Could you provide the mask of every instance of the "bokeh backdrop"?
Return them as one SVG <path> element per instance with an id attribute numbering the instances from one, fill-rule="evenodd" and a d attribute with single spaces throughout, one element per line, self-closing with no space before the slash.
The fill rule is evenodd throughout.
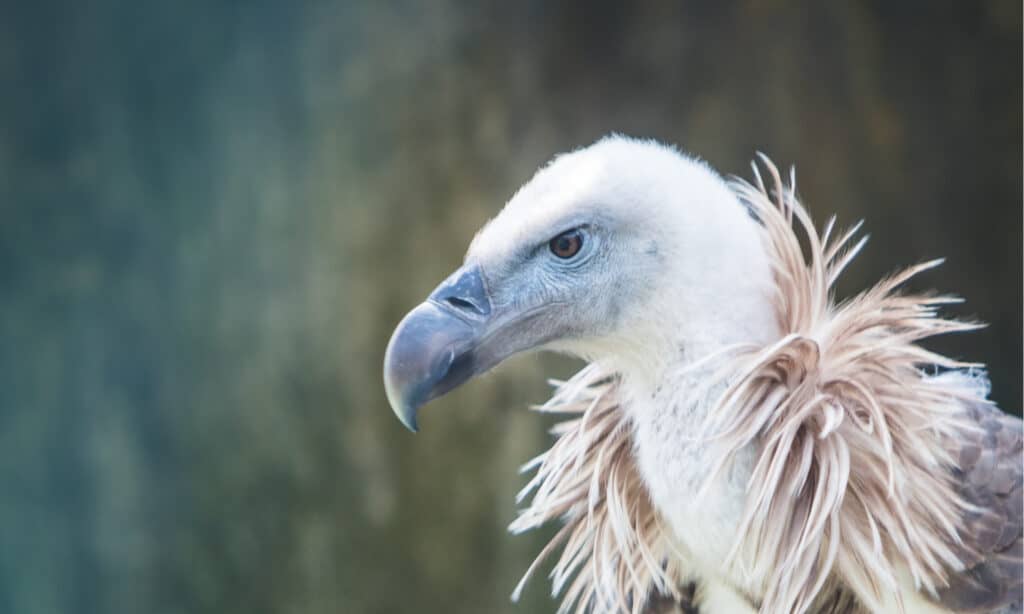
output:
<path id="1" fill-rule="evenodd" d="M 946 255 L 948 264 L 917 282 L 968 298 L 956 313 L 992 323 L 984 332 L 938 343 L 945 352 L 991 364 L 995 400 L 1016 414 L 1021 406 L 1022 31 L 1020 2 L 647 2 L 210 2 L 42 1 L 2 3 L 0 22 L 0 613 L 234 613 L 547 612 L 553 609 L 540 576 L 517 607 L 507 597 L 546 534 L 512 538 L 503 529 L 514 516 L 519 464 L 546 447 L 549 421 L 523 408 L 546 397 L 545 377 L 569 375 L 577 364 L 549 357 L 523 357 L 427 408 L 417 437 L 403 431 L 385 403 L 380 374 L 383 350 L 395 322 L 457 264 L 473 233 L 551 155 L 616 131 L 678 143 L 727 173 L 749 175 L 748 162 L 758 149 L 798 168 L 802 193 L 820 219 L 835 210 L 848 223 L 864 217 L 873 240 L 840 289 L 849 294 L 899 265 Z"/>

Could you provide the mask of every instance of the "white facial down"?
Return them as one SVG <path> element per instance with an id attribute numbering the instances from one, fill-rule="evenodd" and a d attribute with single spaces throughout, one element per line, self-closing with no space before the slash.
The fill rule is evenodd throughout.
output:
<path id="1" fill-rule="evenodd" d="M 539 171 L 474 238 L 465 261 L 480 265 L 495 304 L 519 310 L 551 305 L 543 321 L 533 324 L 543 330 L 542 346 L 592 359 L 609 360 L 626 369 L 648 370 L 676 362 L 682 353 L 693 360 L 723 344 L 762 339 L 774 330 L 769 263 L 755 221 L 726 184 L 709 166 L 658 143 L 612 136 L 586 148 L 559 156 Z M 549 243 L 560 234 L 576 229 L 580 231 L 583 245 L 575 256 L 564 260 L 552 252 Z"/>

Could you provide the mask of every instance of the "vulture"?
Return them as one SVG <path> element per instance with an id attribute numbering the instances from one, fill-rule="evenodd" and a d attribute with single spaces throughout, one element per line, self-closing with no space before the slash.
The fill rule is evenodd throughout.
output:
<path id="1" fill-rule="evenodd" d="M 723 178 L 705 163 L 658 142 L 611 135 L 585 148 L 557 156 L 535 174 L 473 238 L 463 264 L 397 325 L 384 356 L 386 398 L 405 427 L 417 431 L 419 407 L 523 351 L 545 349 L 584 359 L 588 365 L 557 388 L 539 411 L 561 414 L 551 447 L 523 468 L 533 475 L 517 500 L 524 506 L 509 529 L 516 534 L 552 522 L 561 526 L 523 578 L 551 558 L 552 591 L 563 612 L 1021 612 L 1022 595 L 1022 422 L 988 401 L 989 381 L 981 365 L 944 356 L 919 344 L 931 336 L 975 330 L 979 324 L 945 317 L 938 310 L 956 297 L 908 292 L 903 286 L 912 276 L 942 264 L 940 259 L 905 268 L 847 300 L 835 299 L 835 282 L 865 244 L 857 225 L 840 230 L 834 217 L 819 228 L 798 199 L 793 171 L 784 174 L 760 155 L 751 181 Z"/>

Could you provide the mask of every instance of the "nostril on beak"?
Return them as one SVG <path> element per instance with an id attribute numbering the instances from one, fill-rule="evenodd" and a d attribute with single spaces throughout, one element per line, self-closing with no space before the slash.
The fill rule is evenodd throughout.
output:
<path id="1" fill-rule="evenodd" d="M 440 285 L 430 297 L 434 302 L 461 314 L 477 318 L 489 316 L 491 312 L 491 304 L 479 267 L 475 265 L 458 270 Z"/>
<path id="2" fill-rule="evenodd" d="M 444 298 L 444 302 L 459 310 L 472 311 L 475 313 L 480 313 L 481 311 L 478 307 L 471 302 L 462 298 L 454 296 Z"/>

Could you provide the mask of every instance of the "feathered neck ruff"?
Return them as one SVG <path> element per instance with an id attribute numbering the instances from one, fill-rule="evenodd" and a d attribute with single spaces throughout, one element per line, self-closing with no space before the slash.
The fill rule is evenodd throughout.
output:
<path id="1" fill-rule="evenodd" d="M 750 445 L 757 449 L 741 525 L 728 566 L 766 581 L 762 612 L 805 612 L 826 597 L 823 587 L 842 584 L 872 611 L 880 608 L 883 593 L 896 592 L 898 570 L 908 571 L 916 585 L 931 593 L 945 585 L 948 571 L 959 569 L 957 523 L 965 508 L 947 469 L 954 464 L 944 442 L 966 426 L 961 420 L 963 403 L 983 400 L 966 377 L 931 377 L 921 369 L 963 369 L 973 367 L 921 348 L 916 342 L 935 335 L 974 329 L 978 325 L 939 318 L 937 307 L 957 300 L 951 297 L 897 294 L 896 289 L 913 275 L 941 264 L 940 260 L 909 267 L 849 300 L 838 304 L 831 295 L 836 279 L 866 242 L 852 242 L 859 225 L 844 233 L 834 233 L 834 217 L 820 234 L 795 196 L 795 179 L 787 187 L 772 163 L 761 158 L 774 184 L 769 193 L 755 164 L 756 186 L 736 179 L 732 187 L 759 222 L 774 272 L 776 313 L 782 337 L 768 347 L 736 346 L 715 359 L 709 383 L 728 382 L 702 427 L 713 445 L 712 480 L 729 466 L 736 452 Z M 634 457 L 633 424 L 619 402 L 619 376 L 592 364 L 564 383 L 540 410 L 575 415 L 555 427 L 552 447 L 523 468 L 537 473 L 517 498 L 533 497 L 509 529 L 518 533 L 558 519 L 565 525 L 542 551 L 512 595 L 515 599 L 536 567 L 560 547 L 562 552 L 552 572 L 554 594 L 564 596 L 560 610 L 640 612 L 653 594 L 676 595 L 687 574 L 686 560 L 652 503 Z"/>

